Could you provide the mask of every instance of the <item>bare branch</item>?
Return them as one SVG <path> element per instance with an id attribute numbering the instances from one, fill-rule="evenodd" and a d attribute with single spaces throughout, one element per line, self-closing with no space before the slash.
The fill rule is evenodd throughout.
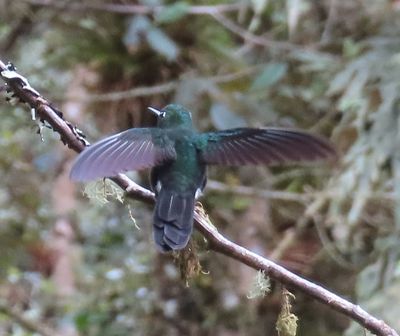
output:
<path id="1" fill-rule="evenodd" d="M 306 47 L 292 43 L 284 41 L 277 41 L 266 37 L 261 35 L 256 35 L 238 25 L 233 21 L 224 15 L 220 12 L 216 12 L 210 14 L 216 21 L 222 25 L 227 29 L 244 40 L 246 42 L 251 44 L 273 49 L 280 51 L 300 52 L 307 53 L 312 53 L 320 55 L 328 58 L 334 61 L 339 60 L 339 57 L 326 53 L 320 51 L 316 48 L 310 47 Z M 317 43 L 314 47 L 318 47 Z"/>
<path id="2" fill-rule="evenodd" d="M 88 102 L 100 102 L 115 101 L 140 97 L 149 96 L 168 93 L 176 89 L 178 84 L 178 81 L 172 81 L 154 86 L 139 87 L 132 89 L 128 90 L 105 93 L 94 94 L 79 96 L 69 96 L 63 98 L 70 100 Z"/>
<path id="3" fill-rule="evenodd" d="M 341 313 L 359 323 L 364 327 L 379 336 L 399 336 L 396 331 L 380 320 L 369 314 L 360 307 L 321 287 L 291 272 L 279 265 L 232 242 L 219 233 L 217 229 L 212 225 L 201 207 L 196 207 L 194 216 L 196 227 L 208 241 L 211 249 L 232 258 L 257 270 L 263 270 L 270 277 L 291 288 L 296 289 L 325 304 L 334 310 Z M 26 79 L 15 72 L 12 67 L 6 65 L 0 60 L 1 77 L 13 93 L 32 108 L 36 109 L 41 120 L 48 122 L 54 130 L 60 134 L 63 141 L 71 148 L 78 152 L 82 150 L 85 145 L 80 136 L 71 128 L 71 124 L 64 120 L 61 113 L 57 110 L 43 97 L 30 87 Z M 155 202 L 153 192 L 139 186 L 125 175 L 121 174 L 112 179 L 130 196 L 151 203 Z"/>
<path id="4" fill-rule="evenodd" d="M 265 198 L 268 199 L 276 199 L 280 200 L 293 201 L 303 203 L 312 199 L 312 195 L 289 192 L 274 190 L 265 190 L 244 186 L 239 185 L 235 186 L 231 186 L 217 181 L 210 181 L 210 179 L 207 183 L 207 189 L 222 192 L 231 192 L 245 196 Z"/>
<path id="5" fill-rule="evenodd" d="M 337 21 L 338 14 L 338 10 L 337 6 L 338 6 L 337 0 L 330 0 L 329 4 L 328 17 L 325 24 L 323 31 L 321 35 L 320 44 L 326 44 L 330 42 L 332 33 L 334 28 L 334 26 Z"/>
<path id="6" fill-rule="evenodd" d="M 256 45 L 260 45 L 265 47 L 269 47 L 282 50 L 291 50 L 299 48 L 299 47 L 287 42 L 283 42 L 271 40 L 264 37 L 255 35 L 249 31 L 244 29 L 231 20 L 220 13 L 218 12 L 210 14 L 213 18 L 227 29 L 236 35 L 240 36 L 244 40 L 248 42 L 252 43 Z"/>
<path id="7" fill-rule="evenodd" d="M 333 190 L 326 192 L 309 191 L 304 193 L 300 193 L 276 190 L 265 190 L 253 187 L 238 185 L 233 186 L 217 181 L 209 180 L 207 183 L 207 189 L 220 192 L 231 192 L 239 195 L 251 197 L 255 197 L 288 201 L 292 201 L 306 204 L 313 200 L 324 198 L 333 198 L 337 197 L 337 192 Z M 366 199 L 392 201 L 396 198 L 394 192 L 371 192 Z M 349 195 L 349 199 L 356 197 L 353 195 Z"/>
<path id="8" fill-rule="evenodd" d="M 86 10 L 103 11 L 127 15 L 136 14 L 146 15 L 151 14 L 157 14 L 166 8 L 166 6 L 131 5 L 115 4 L 111 3 L 107 4 L 101 4 L 82 2 L 70 2 L 47 0 L 23 0 L 23 1 L 35 6 L 48 6 L 64 10 L 79 11 Z M 245 4 L 240 2 L 239 3 L 215 5 L 205 5 L 191 6 L 187 8 L 186 13 L 193 15 L 200 15 L 229 12 L 236 12 L 243 8 Z"/>
<path id="9" fill-rule="evenodd" d="M 68 100 L 88 102 L 90 103 L 97 102 L 115 101 L 134 98 L 168 93 L 173 91 L 179 86 L 179 81 L 170 81 L 159 85 L 138 87 L 131 89 L 106 93 L 90 94 L 82 96 L 71 95 L 57 98 L 67 99 Z M 196 77 L 196 81 L 212 82 L 216 84 L 221 84 L 231 82 L 253 74 L 260 67 L 254 66 L 256 67 L 250 67 L 246 69 L 232 73 L 225 74 L 209 77 L 201 78 L 203 77 Z"/>

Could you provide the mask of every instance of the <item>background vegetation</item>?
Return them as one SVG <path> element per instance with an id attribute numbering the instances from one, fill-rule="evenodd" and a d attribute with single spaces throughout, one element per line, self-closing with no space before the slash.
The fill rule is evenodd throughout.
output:
<path id="1" fill-rule="evenodd" d="M 394 0 L 322 1 L 299 0 L 210 1 L 86 1 L 0 0 L 0 56 L 13 62 L 32 85 L 50 99 L 93 140 L 126 128 L 154 125 L 154 117 L 146 111 L 147 106 L 161 107 L 170 102 L 180 103 L 191 109 L 199 130 L 268 125 L 297 127 L 330 137 L 340 151 L 341 159 L 335 166 L 270 168 L 210 169 L 209 184 L 202 202 L 214 224 L 229 238 L 354 301 L 399 330 L 400 274 L 400 150 L 399 84 L 400 70 L 400 3 Z M 195 239 L 203 272 L 187 281 L 181 280 L 179 262 L 173 256 L 157 254 L 151 236 L 151 208 L 136 201 L 122 199 L 117 189 L 102 184 L 74 185 L 67 178 L 74 154 L 64 148 L 55 134 L 45 128 L 37 135 L 38 127 L 24 107 L 7 105 L 5 90 L 0 108 L 0 335 L 33 335 L 35 327 L 46 326 L 64 335 L 273 335 L 281 303 L 280 283 L 272 283 L 272 292 L 266 296 L 250 299 L 256 273 L 244 266 L 208 251 L 201 236 L 196 234 Z M 360 335 L 361 331 L 348 320 L 297 292 L 293 309 L 299 319 L 298 335 Z M 30 327 L 19 320 L 10 311 L 10 306 L 35 324 Z M 130 174 L 138 182 L 148 186 L 146 171 Z"/>

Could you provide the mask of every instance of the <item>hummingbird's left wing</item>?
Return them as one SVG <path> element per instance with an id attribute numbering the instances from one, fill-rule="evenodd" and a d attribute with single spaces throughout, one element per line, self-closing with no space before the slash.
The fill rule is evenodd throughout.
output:
<path id="1" fill-rule="evenodd" d="M 94 144 L 87 147 L 76 159 L 70 174 L 71 179 L 77 181 L 87 181 L 105 177 L 110 177 L 115 176 L 119 173 L 131 170 L 138 170 L 155 166 L 162 162 L 175 159 L 176 155 L 174 144 L 165 134 L 162 129 L 154 128 L 133 128 L 106 138 Z"/>
<path id="2" fill-rule="evenodd" d="M 251 128 L 238 128 L 199 134 L 198 138 L 196 143 L 203 161 L 208 164 L 230 165 L 234 166 L 250 164 L 259 164 L 274 165 L 278 164 L 321 160 L 336 157 L 336 152 L 332 145 L 326 140 L 320 137 L 304 132 L 292 129 L 276 128 L 265 128 L 261 129 Z"/>

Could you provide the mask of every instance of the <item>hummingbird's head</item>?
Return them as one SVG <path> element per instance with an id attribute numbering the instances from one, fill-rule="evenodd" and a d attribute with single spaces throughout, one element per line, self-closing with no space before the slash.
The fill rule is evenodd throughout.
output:
<path id="1" fill-rule="evenodd" d="M 158 124 L 157 122 L 158 127 L 162 128 L 181 127 L 185 127 L 192 128 L 192 120 L 191 113 L 186 109 L 182 106 L 177 104 L 170 104 L 166 106 L 161 110 L 158 110 L 149 106 L 149 110 L 157 115 Z"/>

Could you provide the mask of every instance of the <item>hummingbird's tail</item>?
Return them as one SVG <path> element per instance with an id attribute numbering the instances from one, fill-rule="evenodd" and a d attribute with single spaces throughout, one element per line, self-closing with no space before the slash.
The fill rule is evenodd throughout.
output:
<path id="1" fill-rule="evenodd" d="M 183 249 L 187 244 L 191 236 L 193 224 L 193 216 L 195 197 L 195 193 L 193 192 L 179 193 L 162 188 L 158 194 L 154 214 L 154 238 L 158 247 L 164 252 Z"/>

